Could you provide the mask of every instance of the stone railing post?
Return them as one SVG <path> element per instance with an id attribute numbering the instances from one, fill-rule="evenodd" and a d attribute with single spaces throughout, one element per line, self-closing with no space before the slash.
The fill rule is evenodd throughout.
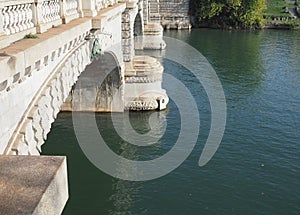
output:
<path id="1" fill-rule="evenodd" d="M 96 0 L 82 0 L 82 9 L 84 16 L 88 16 L 93 17 L 97 15 L 96 4 Z"/>
<path id="2" fill-rule="evenodd" d="M 77 10 L 78 8 L 79 17 L 84 17 L 82 5 L 83 3 L 82 2 L 86 1 L 84 0 L 78 0 L 78 6 Z"/>
<path id="3" fill-rule="evenodd" d="M 60 16 L 62 17 L 63 21 L 64 25 L 65 24 L 67 23 L 66 19 L 67 15 L 67 0 L 60 0 L 60 5 L 61 9 L 60 13 L 61 11 Z"/>
<path id="4" fill-rule="evenodd" d="M 33 16 L 33 20 L 36 27 L 37 25 L 37 29 L 39 29 L 39 25 L 40 26 L 44 24 L 43 15 L 41 8 L 42 8 L 43 0 L 35 0 L 34 3 Z M 36 31 L 39 32 L 39 30 Z"/>

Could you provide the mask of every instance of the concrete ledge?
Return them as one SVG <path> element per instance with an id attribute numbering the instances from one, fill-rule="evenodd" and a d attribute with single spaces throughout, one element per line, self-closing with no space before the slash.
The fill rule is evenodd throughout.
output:
<path id="1" fill-rule="evenodd" d="M 43 156 L 0 156 L 0 214 L 11 215 L 16 215 L 20 214 L 25 215 L 56 215 L 61 214 L 68 198 L 67 167 L 65 157 Z"/>

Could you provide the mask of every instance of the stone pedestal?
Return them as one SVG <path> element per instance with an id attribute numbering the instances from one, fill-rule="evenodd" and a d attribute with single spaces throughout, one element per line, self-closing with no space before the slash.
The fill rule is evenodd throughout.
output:
<path id="1" fill-rule="evenodd" d="M 61 214 L 68 198 L 67 167 L 65 157 L 43 156 L 0 156 L 0 214 L 11 215 L 21 214 L 34 215 L 56 215 Z"/>

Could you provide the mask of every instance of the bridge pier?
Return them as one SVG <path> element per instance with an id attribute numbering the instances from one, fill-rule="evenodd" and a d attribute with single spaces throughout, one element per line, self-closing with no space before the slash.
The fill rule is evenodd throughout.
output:
<path id="1" fill-rule="evenodd" d="M 156 59 L 152 57 L 146 56 L 135 56 L 131 62 L 126 62 L 125 73 L 125 93 L 124 98 L 125 102 L 124 109 L 127 110 L 139 111 L 142 110 L 161 110 L 166 109 L 169 99 L 165 90 L 161 86 L 162 83 L 163 67 L 160 62 Z"/>

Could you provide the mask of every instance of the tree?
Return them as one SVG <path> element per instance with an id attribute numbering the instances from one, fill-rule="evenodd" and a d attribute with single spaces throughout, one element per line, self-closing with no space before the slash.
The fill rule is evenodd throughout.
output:
<path id="1" fill-rule="evenodd" d="M 263 24 L 263 18 L 262 11 L 266 8 L 266 4 L 265 0 L 191 0 L 190 4 L 191 6 L 191 14 L 195 16 L 197 20 L 200 24 L 224 26 L 230 27 L 251 28 L 261 27 Z"/>

